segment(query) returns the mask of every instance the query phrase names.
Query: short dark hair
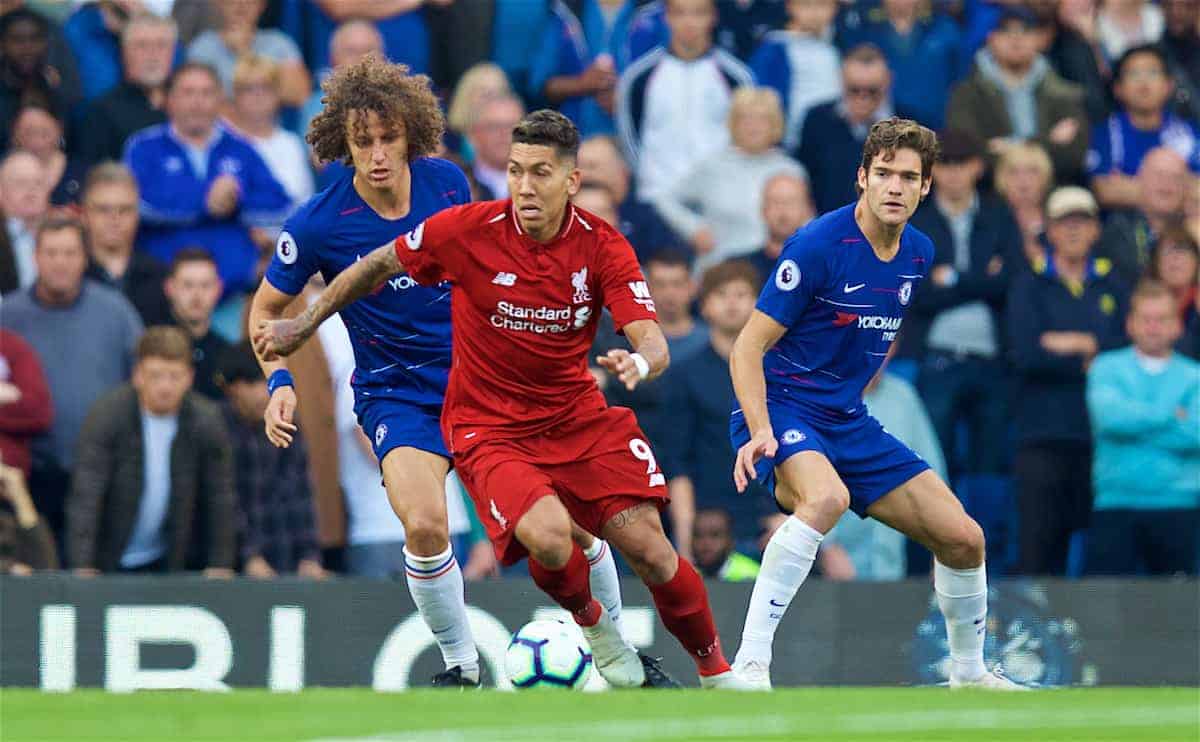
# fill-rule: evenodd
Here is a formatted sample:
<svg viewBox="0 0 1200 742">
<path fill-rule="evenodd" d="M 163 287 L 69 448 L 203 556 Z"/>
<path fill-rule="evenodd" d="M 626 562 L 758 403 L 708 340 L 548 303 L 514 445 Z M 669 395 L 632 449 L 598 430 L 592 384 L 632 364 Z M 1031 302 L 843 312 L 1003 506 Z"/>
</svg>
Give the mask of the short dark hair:
<svg viewBox="0 0 1200 742">
<path fill-rule="evenodd" d="M 1123 53 L 1113 65 L 1112 81 L 1116 82 L 1120 79 L 1126 66 L 1134 56 L 1142 54 L 1150 54 L 1157 59 L 1166 76 L 1171 77 L 1171 68 L 1164 50 L 1158 44 L 1142 44 L 1130 48 Z"/>
<path fill-rule="evenodd" d="M 842 59 L 842 64 L 855 63 L 869 65 L 879 63 L 886 65 L 887 61 L 885 56 L 880 48 L 875 44 L 868 42 L 863 42 L 854 46 L 846 52 Z"/>
<path fill-rule="evenodd" d="M 886 160 L 900 149 L 912 149 L 918 153 L 921 161 L 921 171 L 922 181 L 931 178 L 933 164 L 937 161 L 940 151 L 937 135 L 931 130 L 912 120 L 894 116 L 877 122 L 871 127 L 864 145 L 860 167 L 866 170 L 870 168 L 876 156 L 883 154 Z"/>
<path fill-rule="evenodd" d="M 184 362 L 190 367 L 193 363 L 193 351 L 191 342 L 186 333 L 178 327 L 166 325 L 157 325 L 147 329 L 138 341 L 136 346 L 135 355 L 138 362 L 151 358 L 173 361 Z"/>
<path fill-rule="evenodd" d="M 35 249 L 42 244 L 43 235 L 68 230 L 76 232 L 82 249 L 86 250 L 87 236 L 83 224 L 75 218 L 62 216 L 51 216 L 42 221 L 36 230 L 35 239 Z"/>
<path fill-rule="evenodd" d="M 205 62 L 193 61 L 186 61 L 174 69 L 168 76 L 165 82 L 164 89 L 168 94 L 173 90 L 175 85 L 181 77 L 189 72 L 194 72 L 198 71 L 207 74 L 216 85 L 223 90 L 223 86 L 219 74 L 213 66 Z"/>
<path fill-rule="evenodd" d="M 514 128 L 512 134 L 512 144 L 540 145 L 553 147 L 560 158 L 577 159 L 580 142 L 579 130 L 569 118 L 559 112 L 547 109 L 540 109 L 525 116 Z"/>
<path fill-rule="evenodd" d="M 668 246 L 658 249 L 645 260 L 645 264 L 647 271 L 653 266 L 657 265 L 665 267 L 678 267 L 690 272 L 691 268 L 691 259 L 689 253 L 677 247 Z"/>
<path fill-rule="evenodd" d="M 960 163 L 976 158 L 983 158 L 985 148 L 980 138 L 970 131 L 952 128 L 943 130 L 937 134 L 937 140 L 940 146 L 938 161 L 946 163 Z"/>
<path fill-rule="evenodd" d="M 198 246 L 191 246 L 180 249 L 171 260 L 169 276 L 175 276 L 184 264 L 200 262 L 211 264 L 215 269 L 217 266 L 217 262 L 211 253 L 205 248 Z"/>
<path fill-rule="evenodd" d="M 701 277 L 699 296 L 699 300 L 702 304 L 710 294 L 731 283 L 742 281 L 748 284 L 752 290 L 757 293 L 761 287 L 762 277 L 754 266 L 745 260 L 731 259 L 717 264 L 707 269 Z"/>
<path fill-rule="evenodd" d="M 234 382 L 265 382 L 263 374 L 249 340 L 244 340 L 223 350 L 218 358 L 215 380 L 218 386 L 223 388 Z"/>
<path fill-rule="evenodd" d="M 52 23 L 43 15 L 27 7 L 18 7 L 0 16 L 0 37 L 6 35 L 14 24 L 23 21 L 31 22 L 37 27 L 39 33 L 43 36 L 49 37 Z"/>
</svg>

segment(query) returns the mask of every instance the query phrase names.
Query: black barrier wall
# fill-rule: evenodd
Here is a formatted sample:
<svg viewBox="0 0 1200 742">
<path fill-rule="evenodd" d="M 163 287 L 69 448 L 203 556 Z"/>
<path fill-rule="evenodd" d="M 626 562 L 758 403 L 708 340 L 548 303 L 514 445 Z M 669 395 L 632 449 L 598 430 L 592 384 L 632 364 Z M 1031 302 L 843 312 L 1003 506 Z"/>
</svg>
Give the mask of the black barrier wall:
<svg viewBox="0 0 1200 742">
<path fill-rule="evenodd" d="M 391 691 L 425 683 L 440 668 L 440 656 L 401 583 L 353 580 L 316 583 L 291 580 L 214 582 L 197 577 L 75 579 L 65 575 L 0 579 L 0 685 L 40 687 L 51 691 L 93 686 L 111 689 L 265 687 L 290 691 L 309 686 L 367 686 Z M 1013 581 L 993 586 L 990 597 L 988 663 L 999 661 L 1015 679 L 1055 685 L 1200 685 L 1200 581 Z M 847 684 L 928 684 L 943 681 L 947 655 L 944 629 L 928 582 L 834 584 L 814 580 L 806 585 L 781 625 L 772 669 L 776 685 Z M 529 581 L 470 583 L 467 596 L 472 626 L 489 670 L 500 667 L 509 634 L 533 616 L 560 613 Z M 624 581 L 627 634 L 650 654 L 664 657 L 667 669 L 689 685 L 696 684 L 692 665 L 654 615 L 649 595 L 640 582 Z M 708 584 L 725 651 L 732 657 L 738 643 L 750 585 Z"/>
</svg>

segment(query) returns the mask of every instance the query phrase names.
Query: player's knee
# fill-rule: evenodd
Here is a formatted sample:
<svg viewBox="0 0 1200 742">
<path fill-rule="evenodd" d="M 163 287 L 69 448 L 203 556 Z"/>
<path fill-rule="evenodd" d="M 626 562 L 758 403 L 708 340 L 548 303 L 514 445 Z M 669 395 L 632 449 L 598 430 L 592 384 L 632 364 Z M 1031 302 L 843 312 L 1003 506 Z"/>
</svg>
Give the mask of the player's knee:
<svg viewBox="0 0 1200 742">
<path fill-rule="evenodd" d="M 570 558 L 574 545 L 571 536 L 571 520 L 565 509 L 560 504 L 558 508 L 547 507 L 533 509 L 523 517 L 516 527 L 516 536 L 534 559 L 549 569 L 558 569 L 565 565 Z"/>
<path fill-rule="evenodd" d="M 443 552 L 449 545 L 449 536 L 447 520 L 444 514 L 418 512 L 409 512 L 404 522 L 406 542 L 410 551 L 419 555 L 433 555 Z"/>
<path fill-rule="evenodd" d="M 809 502 L 818 515 L 818 521 L 830 527 L 837 522 L 850 506 L 850 495 L 848 489 L 839 482 L 822 488 L 812 490 L 806 493 L 805 499 Z"/>
<path fill-rule="evenodd" d="M 678 557 L 672 545 L 662 533 L 649 535 L 645 538 L 622 544 L 621 552 L 637 575 L 650 584 L 660 584 L 669 580 L 674 574 Z"/>
<path fill-rule="evenodd" d="M 947 566 L 960 569 L 971 568 L 983 563 L 985 552 L 985 537 L 982 529 L 971 517 L 963 517 L 950 532 L 939 547 L 938 560 Z"/>
</svg>

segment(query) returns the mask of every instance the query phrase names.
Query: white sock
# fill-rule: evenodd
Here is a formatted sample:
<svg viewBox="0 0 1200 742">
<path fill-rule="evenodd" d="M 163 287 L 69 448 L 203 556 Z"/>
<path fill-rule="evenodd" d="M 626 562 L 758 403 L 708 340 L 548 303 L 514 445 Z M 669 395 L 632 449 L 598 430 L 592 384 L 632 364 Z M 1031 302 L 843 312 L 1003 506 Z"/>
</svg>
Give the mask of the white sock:
<svg viewBox="0 0 1200 742">
<path fill-rule="evenodd" d="M 772 536 L 765 550 L 761 568 L 753 589 L 743 631 L 741 643 L 734 664 L 740 664 L 751 660 L 769 665 L 772 657 L 772 642 L 779 623 L 796 593 L 810 572 L 823 535 L 794 516 L 788 518 Z"/>
<path fill-rule="evenodd" d="M 426 624 L 434 634 L 447 668 L 461 666 L 464 675 L 478 682 L 479 662 L 478 651 L 471 632 L 465 611 L 464 582 L 462 573 L 450 547 L 438 555 L 425 557 L 414 555 L 405 547 L 403 551 L 408 588 L 411 596 Z"/>
<path fill-rule="evenodd" d="M 618 573 L 612 553 L 605 541 L 595 537 L 590 548 L 582 549 L 589 565 L 590 588 L 593 596 L 601 604 L 612 619 L 622 637 L 626 637 L 622 616 L 622 601 Z"/>
<path fill-rule="evenodd" d="M 962 570 L 952 569 L 935 560 L 934 569 L 934 586 L 938 605 L 945 619 L 951 658 L 951 675 L 955 680 L 966 681 L 976 680 L 987 672 L 984 662 L 983 650 L 985 637 L 987 608 L 987 587 L 985 566 Z"/>
</svg>

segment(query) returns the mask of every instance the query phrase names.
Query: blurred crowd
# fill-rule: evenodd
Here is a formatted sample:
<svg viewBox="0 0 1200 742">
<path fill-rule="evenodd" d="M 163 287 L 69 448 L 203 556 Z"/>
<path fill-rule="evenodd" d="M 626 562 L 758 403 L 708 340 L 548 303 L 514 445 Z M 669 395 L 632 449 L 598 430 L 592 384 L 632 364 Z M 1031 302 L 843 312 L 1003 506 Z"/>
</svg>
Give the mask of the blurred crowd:
<svg viewBox="0 0 1200 742">
<path fill-rule="evenodd" d="M 634 408 L 669 478 L 671 538 L 710 578 L 753 580 L 761 547 L 782 518 L 765 492 L 734 493 L 727 418 L 735 403 L 726 359 L 789 235 L 813 218 L 852 200 L 861 146 L 872 123 L 898 113 L 938 130 L 943 148 L 931 193 L 912 220 L 937 246 L 929 282 L 913 300 L 889 364 L 866 390 L 868 409 L 948 480 L 988 537 L 988 568 L 1003 575 L 1196 574 L 1200 548 L 1200 0 L 0 0 L 0 572 L 69 569 L 79 573 L 203 571 L 210 576 L 395 576 L 388 560 L 353 556 L 397 552 L 405 536 L 383 493 L 371 448 L 352 414 L 350 339 L 336 318 L 295 359 L 301 435 L 290 449 L 274 449 L 261 433 L 267 388 L 246 339 L 244 312 L 288 213 L 347 168 L 315 161 L 303 137 L 330 70 L 375 52 L 431 77 L 447 113 L 442 155 L 461 164 L 477 199 L 505 198 L 509 132 L 528 109 L 553 106 L 572 117 L 585 137 L 579 157 L 584 182 L 575 203 L 617 227 L 635 246 L 671 347 L 672 369 L 631 393 L 595 373 L 610 402 Z M 929 572 L 930 555 L 879 524 L 848 515 L 827 538 L 817 568 L 827 578 L 888 580 Z M 498 574 L 489 545 L 453 477 L 446 490 L 455 547 L 469 580 Z M 599 352 L 624 343 L 607 322 L 596 337 Z"/>
</svg>

